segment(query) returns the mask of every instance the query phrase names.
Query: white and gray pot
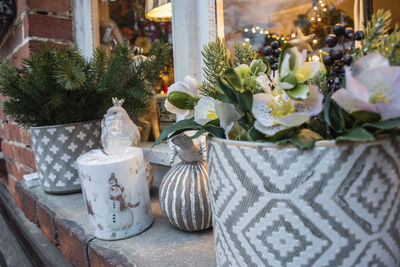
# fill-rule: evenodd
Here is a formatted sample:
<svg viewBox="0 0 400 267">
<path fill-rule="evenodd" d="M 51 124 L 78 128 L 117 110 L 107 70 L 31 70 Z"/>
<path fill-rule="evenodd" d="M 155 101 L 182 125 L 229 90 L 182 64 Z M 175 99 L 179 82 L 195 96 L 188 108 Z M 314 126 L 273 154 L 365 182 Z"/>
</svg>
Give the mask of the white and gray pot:
<svg viewBox="0 0 400 267">
<path fill-rule="evenodd" d="M 332 141 L 319 141 L 313 150 L 302 150 L 292 146 L 279 146 L 274 144 L 231 141 L 214 138 L 209 140 L 208 163 L 215 241 L 218 266 L 308 266 L 400 266 L 400 155 L 399 138 L 385 137 L 372 142 L 360 143 L 336 143 Z"/>
<path fill-rule="evenodd" d="M 33 127 L 30 128 L 30 132 L 36 165 L 36 166 L 43 190 L 49 193 L 60 194 L 78 192 L 81 190 L 81 183 L 76 169 L 75 162 L 80 155 L 92 149 L 100 147 L 100 121 L 84 122 L 60 125 Z"/>
</svg>

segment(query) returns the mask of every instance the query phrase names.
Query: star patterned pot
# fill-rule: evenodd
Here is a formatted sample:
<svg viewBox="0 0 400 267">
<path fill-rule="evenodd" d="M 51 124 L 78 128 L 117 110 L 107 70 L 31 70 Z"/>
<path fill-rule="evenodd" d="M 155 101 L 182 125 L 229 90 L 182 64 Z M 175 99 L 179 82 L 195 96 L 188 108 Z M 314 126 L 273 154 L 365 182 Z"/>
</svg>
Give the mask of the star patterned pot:
<svg viewBox="0 0 400 267">
<path fill-rule="evenodd" d="M 359 143 L 336 143 L 332 141 L 321 141 L 311 150 L 302 150 L 292 146 L 279 146 L 274 144 L 231 141 L 213 138 L 209 142 L 208 169 L 217 259 L 217 266 L 294 266 L 298 267 L 325 266 L 400 266 L 400 185 L 399 181 L 400 155 L 399 138 L 391 137 L 384 137 L 371 142 Z"/>
<path fill-rule="evenodd" d="M 81 183 L 76 168 L 75 160 L 81 155 L 92 149 L 100 147 L 100 121 L 84 122 L 60 125 L 36 127 L 31 127 L 30 132 L 36 166 L 43 190 L 49 193 L 60 194 L 78 192 L 81 190 Z"/>
</svg>

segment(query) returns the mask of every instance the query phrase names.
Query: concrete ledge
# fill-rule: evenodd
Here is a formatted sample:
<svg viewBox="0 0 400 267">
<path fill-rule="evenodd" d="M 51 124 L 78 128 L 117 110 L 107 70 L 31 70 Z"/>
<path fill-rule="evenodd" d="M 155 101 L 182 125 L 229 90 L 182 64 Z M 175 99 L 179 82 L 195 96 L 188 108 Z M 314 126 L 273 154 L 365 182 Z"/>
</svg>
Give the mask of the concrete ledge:
<svg viewBox="0 0 400 267">
<path fill-rule="evenodd" d="M 37 224 L 49 240 L 55 243 L 64 256 L 75 266 L 197 266 L 215 266 L 216 262 L 213 234 L 211 230 L 195 233 L 183 232 L 173 227 L 162 213 L 158 201 L 158 193 L 156 189 L 151 192 L 154 223 L 148 230 L 136 236 L 127 239 L 116 241 L 105 241 L 94 238 L 91 233 L 82 195 L 79 193 L 67 195 L 51 195 L 46 193 L 39 187 L 28 189 L 23 181 L 18 181 L 18 192 L 22 202 L 33 200 L 34 204 L 28 205 L 22 205 L 21 209 Z"/>
</svg>

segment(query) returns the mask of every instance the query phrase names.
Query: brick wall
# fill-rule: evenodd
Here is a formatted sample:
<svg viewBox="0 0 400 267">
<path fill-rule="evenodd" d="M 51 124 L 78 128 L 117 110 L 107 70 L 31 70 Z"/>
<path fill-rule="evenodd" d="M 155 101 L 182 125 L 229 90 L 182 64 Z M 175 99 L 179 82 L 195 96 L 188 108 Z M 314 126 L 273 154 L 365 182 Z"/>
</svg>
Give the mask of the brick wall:
<svg viewBox="0 0 400 267">
<path fill-rule="evenodd" d="M 8 58 L 17 68 L 21 66 L 22 59 L 26 57 L 46 43 L 58 44 L 65 44 L 74 40 L 73 27 L 73 0 L 16 0 L 17 8 L 17 14 L 15 20 L 7 33 L 0 42 L 0 59 Z M 31 146 L 31 140 L 27 129 L 20 128 L 12 119 L 6 116 L 0 105 L 0 135 L 2 139 L 1 145 L 3 150 L 6 164 L 7 174 L 5 181 L 11 193 L 15 196 L 15 182 L 22 179 L 24 174 L 29 173 L 34 171 L 36 167 Z M 6 99 L 2 96 L 0 96 L 0 104 Z"/>
</svg>

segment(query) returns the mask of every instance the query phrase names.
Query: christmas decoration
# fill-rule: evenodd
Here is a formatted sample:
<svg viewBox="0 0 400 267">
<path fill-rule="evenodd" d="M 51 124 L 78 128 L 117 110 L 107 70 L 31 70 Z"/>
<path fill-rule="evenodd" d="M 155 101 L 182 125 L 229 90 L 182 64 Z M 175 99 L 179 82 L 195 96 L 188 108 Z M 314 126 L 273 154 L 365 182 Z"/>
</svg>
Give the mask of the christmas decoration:
<svg viewBox="0 0 400 267">
<path fill-rule="evenodd" d="M 297 29 L 297 38 L 289 41 L 290 44 L 297 47 L 299 51 L 305 50 L 309 52 L 312 52 L 313 50 L 310 44 L 310 43 L 314 37 L 314 34 L 309 35 L 305 36 L 304 35 L 300 29 Z"/>
</svg>

